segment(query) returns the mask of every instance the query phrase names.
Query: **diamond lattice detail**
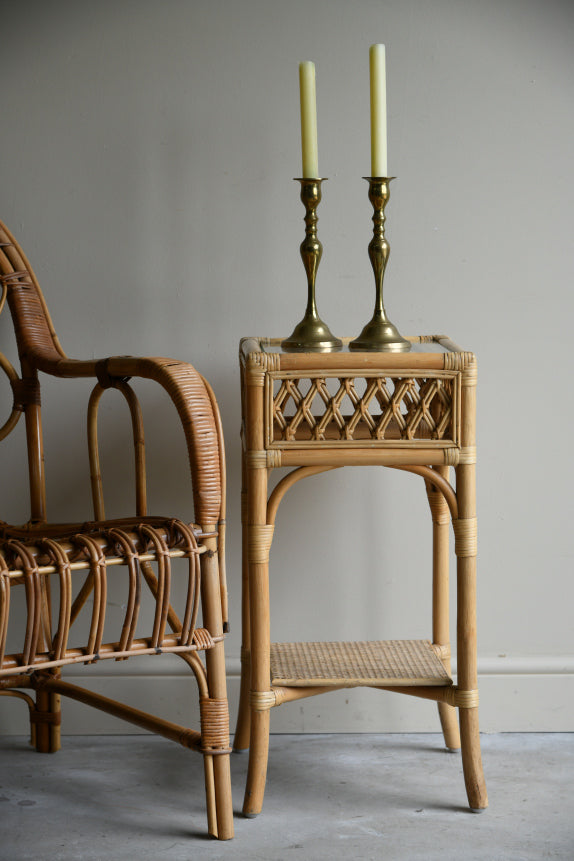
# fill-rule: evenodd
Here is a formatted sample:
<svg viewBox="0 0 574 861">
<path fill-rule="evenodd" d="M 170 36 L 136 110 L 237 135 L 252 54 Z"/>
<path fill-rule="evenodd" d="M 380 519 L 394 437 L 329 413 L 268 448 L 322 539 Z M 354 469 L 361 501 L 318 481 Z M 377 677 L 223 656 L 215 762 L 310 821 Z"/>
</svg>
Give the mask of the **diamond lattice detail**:
<svg viewBox="0 0 574 861">
<path fill-rule="evenodd" d="M 271 442 L 292 442 L 308 440 L 328 441 L 391 440 L 425 440 L 454 441 L 454 381 L 451 376 L 429 376 L 422 377 L 400 376 L 393 377 L 313 376 L 304 377 L 278 376 L 273 379 Z"/>
</svg>

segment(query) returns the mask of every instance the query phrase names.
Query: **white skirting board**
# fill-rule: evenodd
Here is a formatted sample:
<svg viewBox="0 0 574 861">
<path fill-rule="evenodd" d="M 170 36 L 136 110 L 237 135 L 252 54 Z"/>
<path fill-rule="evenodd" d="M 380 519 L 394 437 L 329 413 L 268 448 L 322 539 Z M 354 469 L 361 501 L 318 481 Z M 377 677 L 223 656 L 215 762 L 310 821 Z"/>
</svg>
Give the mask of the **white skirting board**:
<svg viewBox="0 0 574 861">
<path fill-rule="evenodd" d="M 481 730 L 487 732 L 574 732 L 574 656 L 485 657 L 479 663 L 480 717 Z M 276 733 L 439 732 L 440 728 L 435 703 L 409 696 L 370 689 L 356 688 L 305 699 L 274 709 L 271 718 L 271 731 Z M 149 663 L 141 659 L 119 667 L 101 665 L 97 670 L 64 673 L 65 680 L 75 684 L 84 684 L 93 690 L 172 721 L 199 728 L 196 686 L 191 673 L 181 672 L 178 665 L 172 662 L 163 674 L 156 658 Z M 120 734 L 141 732 L 138 728 L 71 700 L 63 699 L 62 734 Z M 0 734 L 27 734 L 28 712 L 26 705 L 12 697 L 0 697 Z M 239 693 L 239 660 L 228 660 L 228 688 L 233 732 Z"/>
</svg>

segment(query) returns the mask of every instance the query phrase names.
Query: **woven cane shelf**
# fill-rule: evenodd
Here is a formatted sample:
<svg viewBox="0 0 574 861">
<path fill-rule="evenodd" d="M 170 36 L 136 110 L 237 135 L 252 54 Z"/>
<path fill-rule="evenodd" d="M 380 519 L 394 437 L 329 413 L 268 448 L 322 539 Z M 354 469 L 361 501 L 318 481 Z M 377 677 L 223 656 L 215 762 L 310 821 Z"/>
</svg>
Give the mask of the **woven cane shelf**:
<svg viewBox="0 0 574 861">
<path fill-rule="evenodd" d="M 425 686 L 447 686 L 453 684 L 429 640 L 392 640 L 369 642 L 325 642 L 271 643 L 271 684 L 301 687 L 341 685 L 350 686 L 418 685 Z"/>
</svg>

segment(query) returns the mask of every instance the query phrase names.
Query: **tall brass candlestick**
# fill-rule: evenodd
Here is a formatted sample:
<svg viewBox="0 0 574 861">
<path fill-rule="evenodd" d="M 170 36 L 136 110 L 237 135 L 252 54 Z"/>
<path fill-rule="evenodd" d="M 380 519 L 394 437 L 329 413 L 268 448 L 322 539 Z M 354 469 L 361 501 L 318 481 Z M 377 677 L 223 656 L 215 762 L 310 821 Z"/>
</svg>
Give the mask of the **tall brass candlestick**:
<svg viewBox="0 0 574 861">
<path fill-rule="evenodd" d="M 306 236 L 299 248 L 307 276 L 308 288 L 308 298 L 305 316 L 295 328 L 290 337 L 282 341 L 281 346 L 287 352 L 328 352 L 342 349 L 342 341 L 333 336 L 329 328 L 321 319 L 318 314 L 315 296 L 315 285 L 317 270 L 322 254 L 322 245 L 317 236 L 317 224 L 318 218 L 316 211 L 321 198 L 321 184 L 323 180 L 319 178 L 300 178 L 301 188 L 301 200 L 305 207 Z"/>
<path fill-rule="evenodd" d="M 387 317 L 383 302 L 383 281 L 390 248 L 385 236 L 385 208 L 390 196 L 389 183 L 395 177 L 364 177 L 369 183 L 369 199 L 373 206 L 373 237 L 369 243 L 368 250 L 375 278 L 376 294 L 375 309 L 372 319 L 367 323 L 358 337 L 349 343 L 349 349 L 359 351 L 405 352 L 411 350 L 411 343 L 401 336 L 397 329 Z"/>
</svg>

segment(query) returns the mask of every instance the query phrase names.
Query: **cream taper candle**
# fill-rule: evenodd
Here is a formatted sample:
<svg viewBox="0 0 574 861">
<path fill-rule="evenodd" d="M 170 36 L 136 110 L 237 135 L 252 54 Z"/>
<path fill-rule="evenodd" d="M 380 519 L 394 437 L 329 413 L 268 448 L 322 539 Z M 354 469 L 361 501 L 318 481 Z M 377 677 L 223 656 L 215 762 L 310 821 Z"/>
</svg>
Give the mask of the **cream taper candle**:
<svg viewBox="0 0 574 861">
<path fill-rule="evenodd" d="M 369 56 L 370 60 L 370 95 L 371 117 L 371 177 L 387 177 L 387 135 L 385 47 L 382 43 L 370 46 Z"/>
<path fill-rule="evenodd" d="M 316 93 L 315 66 L 313 62 L 307 61 L 299 64 L 301 120 L 302 166 L 302 177 L 307 178 L 318 178 L 317 114 L 316 109 Z"/>
</svg>

